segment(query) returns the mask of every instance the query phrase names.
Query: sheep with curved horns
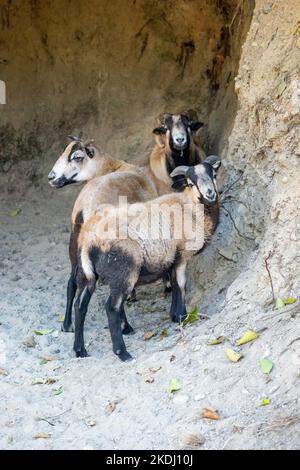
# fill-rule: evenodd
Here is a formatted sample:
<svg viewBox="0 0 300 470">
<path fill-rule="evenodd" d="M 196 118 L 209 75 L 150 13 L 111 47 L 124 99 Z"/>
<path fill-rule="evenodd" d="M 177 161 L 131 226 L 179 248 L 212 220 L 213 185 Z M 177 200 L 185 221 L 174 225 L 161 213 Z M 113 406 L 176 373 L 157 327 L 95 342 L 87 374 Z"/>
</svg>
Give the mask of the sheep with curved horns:
<svg viewBox="0 0 300 470">
<path fill-rule="evenodd" d="M 137 203 L 127 207 L 113 207 L 98 211 L 83 226 L 78 241 L 81 265 L 76 276 L 79 290 L 75 303 L 75 334 L 74 347 L 77 357 L 85 357 L 87 353 L 84 344 L 83 330 L 86 312 L 98 278 L 110 287 L 110 294 L 106 304 L 106 310 L 114 353 L 123 361 L 130 360 L 131 356 L 127 351 L 122 335 L 121 325 L 125 318 L 124 301 L 137 284 L 152 282 L 160 278 L 166 273 L 171 273 L 172 291 L 172 301 L 170 313 L 172 321 L 179 322 L 186 317 L 185 295 L 186 275 L 186 268 L 188 260 L 201 249 L 213 233 L 218 221 L 218 195 L 216 183 L 216 173 L 221 163 L 217 157 L 210 156 L 202 163 L 192 167 L 179 166 L 171 173 L 171 177 L 181 177 L 182 192 L 172 193 L 144 203 Z M 176 226 L 179 222 L 178 214 L 171 219 L 169 209 L 178 206 L 184 210 L 187 204 L 195 208 L 203 207 L 200 203 L 204 204 L 204 237 L 197 238 L 197 230 L 191 233 L 191 227 L 179 236 L 175 236 Z M 154 207 L 154 214 L 159 214 L 159 236 L 152 237 L 149 231 L 149 221 L 145 214 L 149 214 Z M 111 232 L 106 229 L 113 226 L 118 219 L 116 236 L 111 237 Z M 192 222 L 197 221 L 201 214 L 196 210 L 193 214 Z M 168 229 L 169 237 L 161 237 L 163 229 Z M 186 242 L 193 240 L 192 248 L 187 249 Z M 140 218 L 137 214 L 142 214 Z"/>
<path fill-rule="evenodd" d="M 59 188 L 69 184 L 90 180 L 84 187 L 77 198 L 73 208 L 71 220 L 72 224 L 69 245 L 69 256 L 71 264 L 71 272 L 67 287 L 67 300 L 65 318 L 61 329 L 66 332 L 73 331 L 72 322 L 72 307 L 77 288 L 76 275 L 78 268 L 78 238 L 83 222 L 98 209 L 100 204 L 117 204 L 120 196 L 126 197 L 129 203 L 151 200 L 158 195 L 155 187 L 141 169 L 134 165 L 112 158 L 109 154 L 101 152 L 92 141 L 84 142 L 78 138 L 69 136 L 72 140 L 59 158 L 48 176 L 51 186 Z"/>
</svg>

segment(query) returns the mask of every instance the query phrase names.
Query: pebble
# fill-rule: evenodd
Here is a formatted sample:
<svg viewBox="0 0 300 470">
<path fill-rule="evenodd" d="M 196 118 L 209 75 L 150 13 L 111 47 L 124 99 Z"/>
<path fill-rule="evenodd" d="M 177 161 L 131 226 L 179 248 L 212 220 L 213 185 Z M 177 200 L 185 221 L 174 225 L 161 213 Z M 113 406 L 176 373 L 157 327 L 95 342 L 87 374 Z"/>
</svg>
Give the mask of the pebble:
<svg viewBox="0 0 300 470">
<path fill-rule="evenodd" d="M 203 394 L 199 393 L 201 394 L 197 394 L 194 398 L 195 401 L 200 401 L 205 398 L 205 394 L 201 393 Z"/>
<path fill-rule="evenodd" d="M 182 405 L 187 403 L 189 399 L 190 398 L 186 395 L 180 394 L 179 395 L 175 395 L 173 401 L 176 404 Z"/>
</svg>

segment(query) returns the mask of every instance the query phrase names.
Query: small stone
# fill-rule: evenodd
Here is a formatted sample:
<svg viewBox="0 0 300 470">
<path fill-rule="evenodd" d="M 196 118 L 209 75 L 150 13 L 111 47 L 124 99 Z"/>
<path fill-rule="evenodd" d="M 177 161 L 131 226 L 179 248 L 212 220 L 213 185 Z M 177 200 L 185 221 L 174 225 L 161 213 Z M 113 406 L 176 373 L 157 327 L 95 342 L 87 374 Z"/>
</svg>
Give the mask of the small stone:
<svg viewBox="0 0 300 470">
<path fill-rule="evenodd" d="M 196 401 L 200 401 L 205 398 L 205 394 L 201 393 L 203 394 L 200 393 L 196 395 L 195 394 L 194 400 Z"/>
<path fill-rule="evenodd" d="M 187 403 L 189 399 L 190 398 L 186 395 L 180 394 L 176 395 L 175 394 L 173 401 L 175 404 L 182 405 Z"/>
</svg>

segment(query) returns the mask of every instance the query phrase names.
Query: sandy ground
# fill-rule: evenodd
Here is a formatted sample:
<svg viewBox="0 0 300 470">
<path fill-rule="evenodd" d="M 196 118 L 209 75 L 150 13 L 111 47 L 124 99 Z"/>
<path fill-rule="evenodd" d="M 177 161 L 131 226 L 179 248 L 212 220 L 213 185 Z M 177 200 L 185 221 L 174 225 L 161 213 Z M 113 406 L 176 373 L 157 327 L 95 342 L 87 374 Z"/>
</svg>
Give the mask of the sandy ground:
<svg viewBox="0 0 300 470">
<path fill-rule="evenodd" d="M 73 335 L 60 332 L 59 316 L 64 313 L 66 283 L 69 270 L 67 247 L 69 232 L 69 217 L 76 192 L 73 187 L 58 191 L 47 188 L 3 194 L 1 208 L 1 284 L 0 367 L 4 370 L 0 376 L 0 448 L 17 449 L 176 449 L 183 448 L 224 449 L 297 449 L 300 443 L 299 376 L 299 311 L 293 316 L 284 310 L 280 313 L 255 311 L 242 315 L 238 308 L 206 317 L 200 306 L 204 318 L 182 330 L 168 321 L 169 298 L 165 298 L 160 284 L 138 290 L 139 301 L 127 308 L 129 320 L 135 329 L 135 334 L 125 339 L 128 349 L 137 361 L 124 365 L 113 355 L 104 308 L 106 289 L 100 286 L 92 300 L 86 323 L 86 344 L 91 357 L 77 360 L 72 351 Z M 249 327 L 261 332 L 258 339 L 239 348 L 234 346 L 237 338 Z M 239 363 L 230 363 L 224 351 L 233 346 L 245 356 Z M 202 409 L 209 406 L 217 409 L 221 419 L 215 421 L 201 418 Z M 275 366 L 268 376 L 260 371 L 259 359 L 269 357 Z M 169 381 L 176 377 L 181 383 L 181 390 L 173 394 L 168 393 Z M 223 334 L 227 340 L 218 346 L 208 346 L 206 342 Z M 57 382 L 50 384 L 31 384 L 38 378 L 55 378 Z M 50 335 L 37 336 L 34 329 L 54 329 Z M 158 332 L 151 340 L 144 341 L 144 332 Z M 21 211 L 16 217 L 8 216 L 9 212 L 21 207 Z M 42 356 L 52 356 L 54 360 L 41 364 Z M 263 398 L 271 399 L 270 405 L 260 407 Z M 165 327 L 169 335 L 161 339 L 160 334 Z M 150 367 L 161 369 L 149 373 Z"/>
</svg>

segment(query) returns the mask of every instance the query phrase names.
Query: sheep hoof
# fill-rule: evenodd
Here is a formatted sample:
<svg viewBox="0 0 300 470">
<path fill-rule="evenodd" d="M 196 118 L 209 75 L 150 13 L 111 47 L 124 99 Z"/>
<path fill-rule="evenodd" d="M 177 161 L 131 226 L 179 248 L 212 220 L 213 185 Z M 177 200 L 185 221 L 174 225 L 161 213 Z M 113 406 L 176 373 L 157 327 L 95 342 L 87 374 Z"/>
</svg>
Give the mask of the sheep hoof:
<svg viewBox="0 0 300 470">
<path fill-rule="evenodd" d="M 62 332 L 74 332 L 74 328 L 72 323 L 68 325 L 66 325 L 62 324 L 61 329 Z"/>
<path fill-rule="evenodd" d="M 120 351 L 120 350 L 116 352 L 117 355 L 122 362 L 128 362 L 133 360 L 133 357 L 126 351 L 128 350 L 124 350 Z"/>
<path fill-rule="evenodd" d="M 128 325 L 123 328 L 122 333 L 123 335 L 127 335 L 134 334 L 134 330 L 131 326 L 131 325 L 128 324 Z"/>
<path fill-rule="evenodd" d="M 86 350 L 85 348 L 80 349 L 82 350 L 76 351 L 76 357 L 79 358 L 89 357 L 89 355 Z"/>
</svg>

